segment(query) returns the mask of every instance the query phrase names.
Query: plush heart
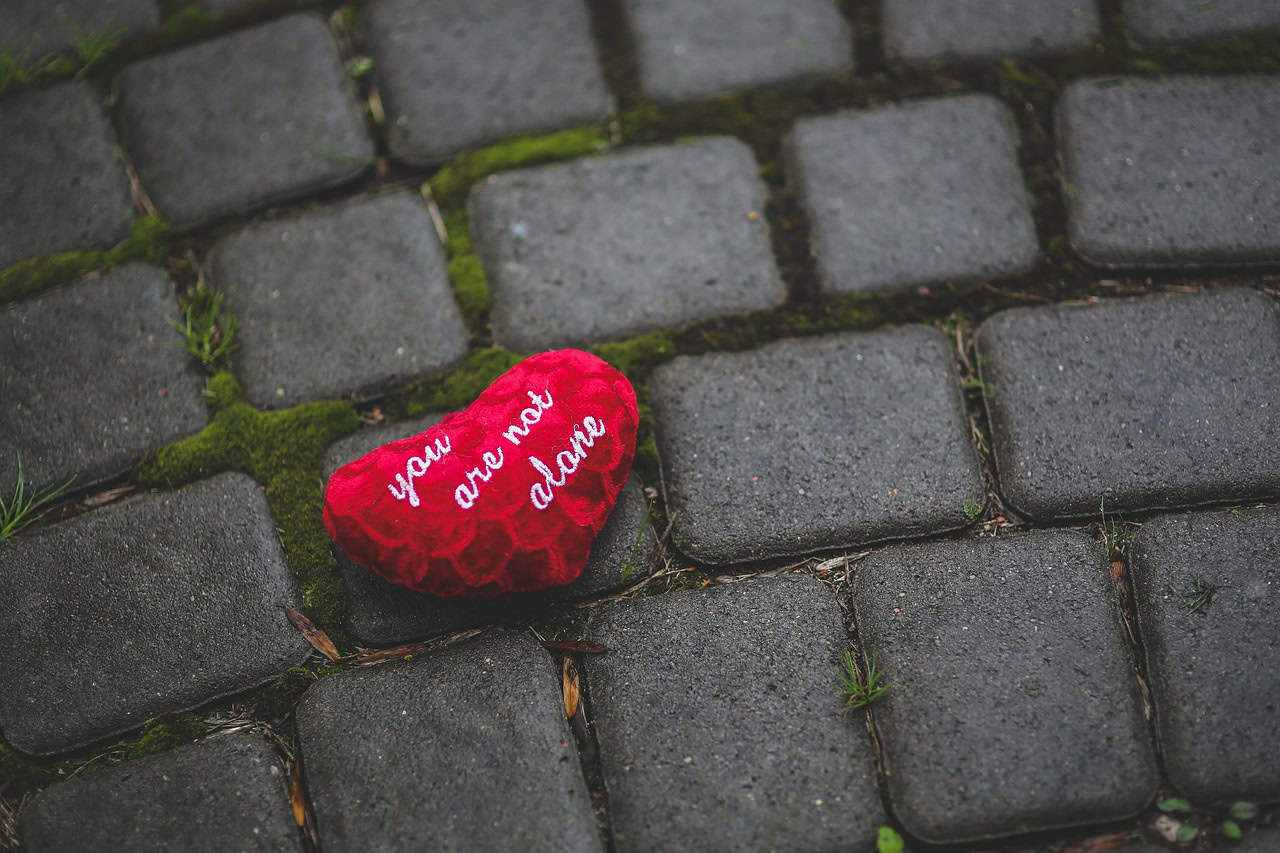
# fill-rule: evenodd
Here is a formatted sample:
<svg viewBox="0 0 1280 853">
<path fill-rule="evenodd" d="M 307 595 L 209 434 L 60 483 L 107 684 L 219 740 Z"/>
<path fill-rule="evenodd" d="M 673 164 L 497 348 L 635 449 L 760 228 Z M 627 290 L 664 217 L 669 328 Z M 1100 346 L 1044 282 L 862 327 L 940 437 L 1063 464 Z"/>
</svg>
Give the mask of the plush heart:
<svg viewBox="0 0 1280 853">
<path fill-rule="evenodd" d="M 391 581 L 436 596 L 488 596 L 560 586 L 577 579 L 587 561 L 594 538 L 605 524 L 633 463 L 638 420 L 636 397 L 628 379 L 601 359 L 574 349 L 532 355 L 499 377 L 466 409 L 419 434 L 387 444 L 334 472 L 325 491 L 323 518 L 329 534 L 353 561 Z"/>
</svg>

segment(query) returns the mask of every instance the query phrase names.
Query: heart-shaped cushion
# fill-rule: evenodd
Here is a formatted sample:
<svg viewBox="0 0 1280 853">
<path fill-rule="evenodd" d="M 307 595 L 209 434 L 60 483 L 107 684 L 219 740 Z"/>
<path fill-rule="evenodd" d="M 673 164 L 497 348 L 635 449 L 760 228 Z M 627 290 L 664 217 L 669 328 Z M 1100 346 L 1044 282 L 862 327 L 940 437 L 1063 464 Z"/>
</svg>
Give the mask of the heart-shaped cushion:
<svg viewBox="0 0 1280 853">
<path fill-rule="evenodd" d="M 631 468 L 639 419 L 635 393 L 625 376 L 602 360 L 578 349 L 542 353 L 521 361 L 493 382 L 467 409 L 416 435 L 389 443 L 335 471 L 325 491 L 323 520 L 330 535 L 352 560 L 395 583 L 438 596 L 488 596 L 560 586 L 577 579 L 588 559 L 592 542 L 606 522 Z"/>
</svg>

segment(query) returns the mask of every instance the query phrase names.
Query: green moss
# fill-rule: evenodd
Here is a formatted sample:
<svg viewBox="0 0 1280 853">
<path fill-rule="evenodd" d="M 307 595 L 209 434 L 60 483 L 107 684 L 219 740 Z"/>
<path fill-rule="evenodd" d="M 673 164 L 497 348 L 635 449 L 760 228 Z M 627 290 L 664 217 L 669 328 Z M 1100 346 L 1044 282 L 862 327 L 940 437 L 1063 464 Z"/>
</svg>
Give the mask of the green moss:
<svg viewBox="0 0 1280 853">
<path fill-rule="evenodd" d="M 243 470 L 263 485 L 281 540 L 302 591 L 304 606 L 317 624 L 339 645 L 350 645 L 342 626 L 345 598 L 321 518 L 323 485 L 318 474 L 323 453 L 333 441 L 358 429 L 359 418 L 351 405 L 340 402 L 309 402 L 284 411 L 272 412 L 257 410 L 242 401 L 236 381 L 227 373 L 219 373 L 210 380 L 206 393 L 213 410 L 213 421 L 200 433 L 147 454 L 135 467 L 134 478 L 140 486 L 170 488 L 227 470 Z"/>
<path fill-rule="evenodd" d="M 189 713 L 156 717 L 148 720 L 144 725 L 142 733 L 136 740 L 126 743 L 123 753 L 124 759 L 129 760 L 164 751 L 196 740 L 209 732 L 210 726 L 197 715 Z"/>
<path fill-rule="evenodd" d="M 474 249 L 470 234 L 469 217 L 464 207 L 460 207 L 445 214 L 447 239 L 446 246 L 449 275 L 455 297 L 463 314 L 464 321 L 475 337 L 482 336 L 491 306 L 491 297 L 483 267 Z"/>
<path fill-rule="evenodd" d="M 101 251 L 71 251 L 29 259 L 0 271 L 0 301 L 9 301 L 39 293 L 49 288 L 70 282 L 91 272 L 135 260 L 145 260 L 159 264 L 166 256 L 172 243 L 182 232 L 176 227 L 156 217 L 148 216 L 136 221 L 129 237 L 110 249 Z"/>
<path fill-rule="evenodd" d="M 500 375 L 521 360 L 521 356 L 499 348 L 488 348 L 475 351 L 461 364 L 450 372 L 415 384 L 409 390 L 404 414 L 408 417 L 417 417 L 430 413 L 459 411 L 469 406 L 480 393 Z"/>
<path fill-rule="evenodd" d="M 676 344 L 668 334 L 660 332 L 654 332 L 629 339 L 624 341 L 601 344 L 593 348 L 593 353 L 618 369 L 633 382 L 641 381 L 650 374 L 655 367 L 676 355 Z"/>
<path fill-rule="evenodd" d="M 273 682 L 260 689 L 251 699 L 256 717 L 268 720 L 278 720 L 291 711 L 304 691 L 321 678 L 346 669 L 344 664 L 326 662 L 322 664 L 292 667 Z"/>
<path fill-rule="evenodd" d="M 576 157 L 604 150 L 610 145 L 605 130 L 595 127 L 583 127 L 547 134 L 517 138 L 485 148 L 459 154 L 428 181 L 434 199 L 441 208 L 451 210 L 463 204 L 472 185 L 490 174 L 507 169 Z"/>
</svg>

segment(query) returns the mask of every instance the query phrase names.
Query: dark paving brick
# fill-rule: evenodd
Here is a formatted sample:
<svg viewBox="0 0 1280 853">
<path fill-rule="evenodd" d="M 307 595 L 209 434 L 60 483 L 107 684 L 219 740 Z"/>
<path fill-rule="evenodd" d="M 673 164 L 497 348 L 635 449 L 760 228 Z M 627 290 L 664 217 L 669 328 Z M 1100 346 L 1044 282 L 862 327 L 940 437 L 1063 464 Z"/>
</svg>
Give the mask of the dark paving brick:
<svg viewBox="0 0 1280 853">
<path fill-rule="evenodd" d="M 592 40 L 587 6 L 580 0 L 380 0 L 366 7 L 364 28 L 388 121 L 388 145 L 393 156 L 409 163 L 428 166 L 461 151 L 516 135 L 550 131 L 605 120 L 610 110 L 610 99 Z"/>
<path fill-rule="evenodd" d="M 312 210 L 299 216 L 253 226 L 216 244 L 211 254 L 211 277 L 228 291 L 240 322 L 235 367 L 249 400 L 259 407 L 287 406 L 318 397 L 355 395 L 387 389 L 418 375 L 443 368 L 466 354 L 468 337 L 450 287 L 444 254 L 425 206 L 413 193 L 391 193 Z"/>
<path fill-rule="evenodd" d="M 129 37 L 136 36 L 156 28 L 161 20 L 156 0 L 24 0 L 6 0 L 4 8 L 4 30 L 0 35 L 0 50 L 7 49 L 15 59 L 25 59 L 33 63 L 46 55 L 61 51 L 72 52 L 79 38 L 96 40 L 114 34 Z"/>
<path fill-rule="evenodd" d="M 423 849 L 601 850 L 600 842 L 574 742 L 565 719 L 558 674 L 548 655 L 527 632 L 495 632 L 409 663 L 348 672 L 324 679 L 308 690 L 297 709 L 301 752 L 323 849 L 373 851 Z"/>
<path fill-rule="evenodd" d="M 947 341 L 937 330 L 913 325 L 893 331 L 778 342 L 751 352 L 682 357 L 657 370 L 651 383 L 657 429 L 672 509 L 680 512 L 673 529 L 674 540 L 690 557 L 713 564 L 806 553 L 876 540 L 939 532 L 966 525 L 965 501 L 984 502 L 985 493 Z"/>
<path fill-rule="evenodd" d="M 1037 518 L 1097 517 L 1104 494 L 1109 509 L 1139 509 L 1186 505 L 1280 493 L 1280 388 L 1275 381 L 1275 367 L 1280 361 L 1280 311 L 1274 301 L 1248 289 L 1005 311 L 984 322 L 977 334 L 981 374 L 995 395 L 986 401 L 1002 495 L 1016 510 Z"/>
<path fill-rule="evenodd" d="M 374 151 L 330 33 L 320 16 L 300 13 L 129 65 L 118 77 L 123 133 L 142 183 L 163 216 L 182 225 L 195 225 L 345 183 L 359 174 Z"/>
<path fill-rule="evenodd" d="M 1008 56 L 1034 56 L 1085 50 L 1100 36 L 1100 21 L 1095 0 L 920 0 L 887 0 L 882 6 L 882 27 L 886 54 L 893 61 L 916 64 L 932 61 L 997 59 Z"/>
<path fill-rule="evenodd" d="M 56 785 L 37 796 L 23 812 L 19 830 L 29 853 L 123 850 L 138 852 L 179 850 L 204 853 L 228 850 L 263 851 L 302 851 L 300 836 L 290 811 L 285 779 L 279 759 L 260 734 L 243 733 L 223 736 L 126 763 Z"/>
<path fill-rule="evenodd" d="M 180 490 L 144 495 L 11 541 L 0 549 L 0 721 L 9 742 L 22 751 L 40 754 L 64 751 L 134 727 L 158 713 L 187 709 L 223 695 L 256 686 L 309 656 L 310 648 L 286 618 L 281 605 L 300 606 L 262 490 L 243 474 L 224 474 Z"/>
<path fill-rule="evenodd" d="M 657 547 L 656 535 L 649 521 L 648 503 L 634 474 L 620 495 L 613 513 L 595 541 L 590 559 L 578 580 L 562 588 L 536 593 L 505 596 L 494 599 L 444 599 L 418 593 L 391 583 L 357 565 L 335 546 L 335 552 L 348 594 L 348 612 L 351 631 L 363 644 L 388 645 L 469 627 L 508 619 L 557 602 L 589 598 L 641 580 L 649 570 Z M 441 420 L 440 414 L 419 421 L 363 430 L 334 444 L 325 457 L 323 473 L 326 479 L 341 466 L 386 443 L 423 431 Z"/>
<path fill-rule="evenodd" d="M 1174 76 L 1157 79 L 1096 78 L 1075 82 L 1065 89 L 1058 113 L 1070 241 L 1086 260 L 1105 266 L 1239 264 L 1280 261 L 1280 182 L 1275 181 L 1275 164 L 1280 158 L 1280 75 L 1209 77 Z"/>
<path fill-rule="evenodd" d="M 1280 29 L 1280 6 L 1272 0 L 1214 0 L 1210 3 L 1187 0 L 1123 0 L 1124 17 L 1138 40 L 1158 42 L 1181 41 L 1229 35 L 1273 32 Z"/>
<path fill-rule="evenodd" d="M 962 282 L 1025 272 L 1036 262 L 1038 249 L 1028 198 L 1017 162 L 1015 125 L 1009 110 L 991 96 L 973 95 L 919 101 L 872 110 L 801 119 L 785 143 L 788 172 L 811 224 L 812 241 L 822 288 L 838 293 L 899 292 L 943 280 Z"/>
<path fill-rule="evenodd" d="M 871 708 L 883 752 L 890 806 L 906 828 L 926 841 L 958 841 L 1127 817 L 1148 805 L 1160 781 L 1132 660 L 1102 547 L 1078 531 L 1047 531 L 1004 538 L 932 543 L 884 549 L 858 565 L 853 594 L 856 623 L 864 648 L 874 649 L 889 688 Z"/>
<path fill-rule="evenodd" d="M 617 850 L 836 850 L 873 850 L 876 827 L 884 821 L 871 749 L 859 715 L 843 715 L 840 695 L 841 655 L 849 647 L 840 612 L 832 594 L 810 577 L 782 577 L 757 579 L 690 593 L 676 593 L 608 605 L 592 613 L 586 635 L 610 649 L 585 664 Z"/>
<path fill-rule="evenodd" d="M 1280 801 L 1280 765 L 1276 761 L 1276 721 L 1280 703 L 1280 508 L 1167 516 L 1145 523 L 1129 551 L 1165 769 L 1177 789 L 1198 804 L 1239 800 Z M 1216 588 L 1209 601 L 1193 612 L 1197 579 Z"/>
<path fill-rule="evenodd" d="M 1249 828 L 1241 842 L 1231 845 L 1228 849 L 1242 853 L 1273 853 L 1280 848 L 1280 826 L 1272 825 L 1264 827 Z"/>
<path fill-rule="evenodd" d="M 30 257 L 75 249 L 100 247 L 117 242 L 129 235 L 133 214 L 125 172 L 113 153 L 115 139 L 98 98 L 88 83 L 70 82 L 0 100 L 0 198 L 4 199 L 5 214 L 0 215 L 0 269 Z"/>
<path fill-rule="evenodd" d="M 714 96 L 742 88 L 792 82 L 848 72 L 853 68 L 852 35 L 849 25 L 830 0 L 704 0 L 695 4 L 670 0 L 624 0 L 623 7 L 635 44 L 642 90 L 657 102 L 668 103 Z"/>
<path fill-rule="evenodd" d="M 473 191 L 470 202 L 473 237 L 492 286 L 494 335 L 499 344 L 522 351 L 628 335 L 778 305 L 787 297 L 774 262 L 764 215 L 765 191 L 749 148 L 731 138 L 710 138 L 682 145 L 645 148 L 548 167 L 509 172 L 489 178 Z"/>
<path fill-rule="evenodd" d="M 158 268 L 135 264 L 0 309 L 0 352 L 4 355 L 0 377 L 0 429 L 4 447 L 0 455 L 0 494 L 11 495 L 17 472 L 15 452 L 20 455 L 29 487 L 60 483 L 75 475 L 75 486 L 84 486 L 127 469 L 143 452 L 197 432 L 208 420 L 201 394 L 202 381 L 192 360 L 175 345 L 179 337 L 165 320 L 177 316 L 178 306 L 172 285 Z"/>
</svg>

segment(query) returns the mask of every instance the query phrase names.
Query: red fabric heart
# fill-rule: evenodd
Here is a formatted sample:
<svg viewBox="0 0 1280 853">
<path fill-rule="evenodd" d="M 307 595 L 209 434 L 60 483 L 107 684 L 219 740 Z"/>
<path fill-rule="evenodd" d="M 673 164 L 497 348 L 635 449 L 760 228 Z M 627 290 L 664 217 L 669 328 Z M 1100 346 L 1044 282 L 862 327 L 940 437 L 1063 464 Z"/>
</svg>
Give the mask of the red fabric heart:
<svg viewBox="0 0 1280 853">
<path fill-rule="evenodd" d="M 560 586 L 577 579 L 587 561 L 594 538 L 605 524 L 633 463 L 638 420 L 636 394 L 626 378 L 603 360 L 575 349 L 532 355 L 499 377 L 466 409 L 419 434 L 387 444 L 336 471 L 328 481 L 322 515 L 329 534 L 353 561 L 398 584 L 439 596 L 488 596 Z"/>
</svg>

